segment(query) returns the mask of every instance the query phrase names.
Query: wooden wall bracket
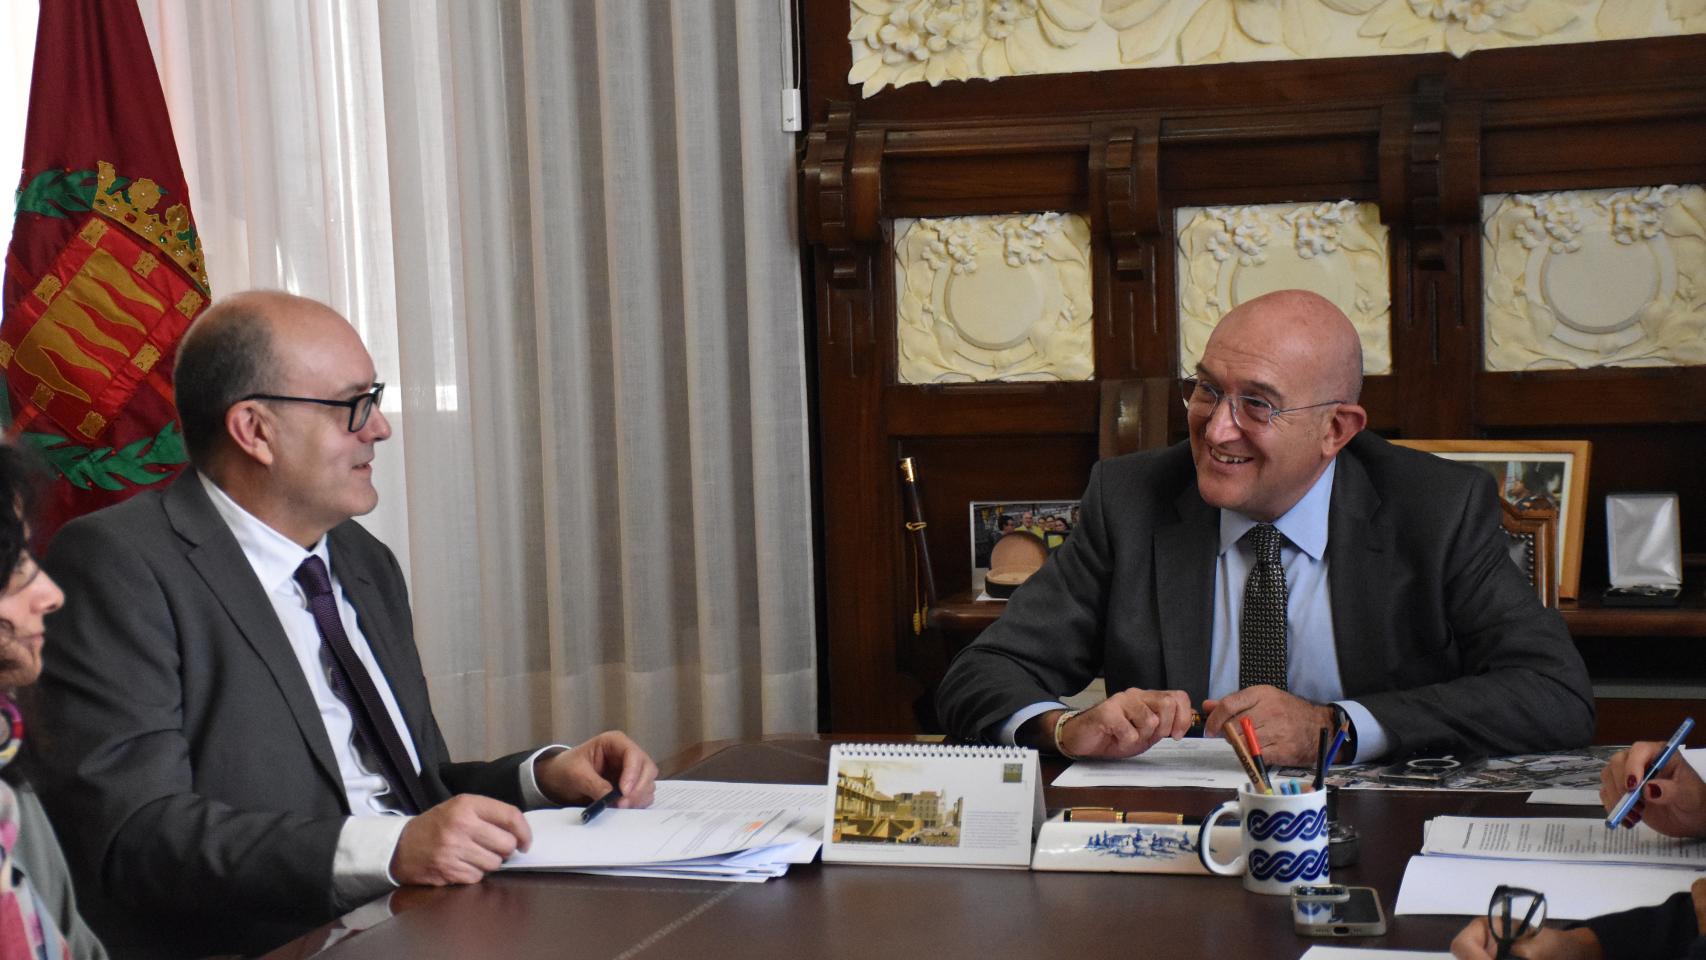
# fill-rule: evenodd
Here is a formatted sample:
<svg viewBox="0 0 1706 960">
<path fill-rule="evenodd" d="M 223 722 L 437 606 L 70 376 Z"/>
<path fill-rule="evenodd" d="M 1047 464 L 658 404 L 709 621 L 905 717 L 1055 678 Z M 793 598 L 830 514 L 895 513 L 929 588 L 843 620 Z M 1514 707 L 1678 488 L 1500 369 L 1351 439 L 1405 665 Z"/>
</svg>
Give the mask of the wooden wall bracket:
<svg viewBox="0 0 1706 960">
<path fill-rule="evenodd" d="M 803 170 L 802 202 L 803 230 L 808 243 L 826 248 L 831 267 L 831 283 L 844 285 L 858 282 L 859 247 L 877 243 L 881 237 L 879 214 L 882 205 L 881 188 L 881 163 L 886 132 L 882 127 L 859 129 L 851 104 L 832 104 L 825 124 L 808 135 Z"/>
<path fill-rule="evenodd" d="M 1443 76 L 1429 75 L 1418 79 L 1414 97 L 1407 103 L 1388 105 L 1383 112 L 1380 148 L 1379 191 L 1383 218 L 1389 225 L 1408 225 L 1418 266 L 1425 270 L 1455 269 L 1452 255 L 1456 242 L 1447 238 L 1458 228 L 1478 229 L 1481 182 L 1481 103 L 1471 100 L 1449 100 Z"/>
<path fill-rule="evenodd" d="M 1150 263 L 1146 248 L 1161 236 L 1159 184 L 1159 118 L 1144 118 L 1135 125 L 1117 127 L 1099 135 L 1090 155 L 1093 204 L 1101 214 L 1113 257 L 1114 269 L 1126 279 L 1140 279 Z"/>
</svg>

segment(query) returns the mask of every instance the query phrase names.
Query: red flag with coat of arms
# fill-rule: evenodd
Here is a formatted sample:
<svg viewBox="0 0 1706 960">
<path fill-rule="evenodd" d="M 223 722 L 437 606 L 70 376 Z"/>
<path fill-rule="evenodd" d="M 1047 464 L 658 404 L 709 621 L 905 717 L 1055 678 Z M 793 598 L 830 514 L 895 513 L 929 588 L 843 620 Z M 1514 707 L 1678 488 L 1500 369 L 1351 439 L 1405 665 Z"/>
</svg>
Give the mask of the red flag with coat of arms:
<svg viewBox="0 0 1706 960">
<path fill-rule="evenodd" d="M 23 161 L 12 240 L 6 255 L 0 340 L 0 370 L 4 371 L 7 436 L 36 450 L 55 474 L 37 524 L 38 539 L 44 543 L 66 520 L 170 481 L 187 461 L 170 384 L 176 346 L 186 328 L 211 300 L 201 249 L 154 59 L 134 0 L 41 0 Z"/>
</svg>

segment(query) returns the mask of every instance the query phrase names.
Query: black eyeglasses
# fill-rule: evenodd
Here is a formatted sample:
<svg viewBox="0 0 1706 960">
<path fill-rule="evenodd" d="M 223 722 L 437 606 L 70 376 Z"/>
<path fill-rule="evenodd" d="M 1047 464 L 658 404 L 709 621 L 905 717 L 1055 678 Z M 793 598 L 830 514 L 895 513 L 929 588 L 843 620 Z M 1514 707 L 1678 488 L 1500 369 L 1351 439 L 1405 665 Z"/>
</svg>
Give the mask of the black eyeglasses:
<svg viewBox="0 0 1706 960">
<path fill-rule="evenodd" d="M 1515 944 L 1538 933 L 1546 917 L 1546 902 L 1544 894 L 1534 890 L 1500 884 L 1494 891 L 1490 900 L 1487 917 L 1491 934 L 1497 946 L 1494 960 L 1505 960 L 1512 957 Z"/>
<path fill-rule="evenodd" d="M 1297 411 L 1344 403 L 1342 400 L 1332 400 L 1286 408 L 1277 408 L 1270 402 L 1262 398 L 1245 395 L 1228 394 L 1207 382 L 1196 378 L 1187 378 L 1180 382 L 1182 398 L 1190 415 L 1209 418 L 1222 400 L 1228 401 L 1234 423 L 1241 429 L 1265 428 L 1277 417 Z"/>
<path fill-rule="evenodd" d="M 346 400 L 338 400 L 296 396 L 263 394 L 259 393 L 246 396 L 241 400 L 263 400 L 308 403 L 334 407 L 347 408 L 349 412 L 348 429 L 351 433 L 359 432 L 366 424 L 372 412 L 377 407 L 386 385 L 381 382 L 374 382 L 370 391 Z"/>
</svg>

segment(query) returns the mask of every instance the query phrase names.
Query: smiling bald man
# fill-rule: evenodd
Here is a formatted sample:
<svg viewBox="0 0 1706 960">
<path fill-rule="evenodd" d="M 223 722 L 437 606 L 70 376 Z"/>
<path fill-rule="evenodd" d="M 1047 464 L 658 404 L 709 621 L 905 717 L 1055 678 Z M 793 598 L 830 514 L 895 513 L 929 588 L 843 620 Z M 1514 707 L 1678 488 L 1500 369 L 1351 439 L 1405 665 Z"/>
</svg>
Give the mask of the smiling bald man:
<svg viewBox="0 0 1706 960">
<path fill-rule="evenodd" d="M 1184 736 L 1200 710 L 1206 736 L 1246 715 L 1253 721 L 1270 764 L 1314 763 L 1318 729 L 1350 720 L 1354 740 L 1340 760 L 1368 761 L 1441 750 L 1502 754 L 1584 746 L 1595 728 L 1592 694 L 1585 666 L 1557 612 L 1544 609 L 1505 549 L 1496 490 L 1485 472 L 1363 434 L 1360 343 L 1351 322 L 1328 300 L 1306 291 L 1288 289 L 1247 301 L 1223 317 L 1181 393 L 1188 412 L 1189 442 L 1103 461 L 1093 469 L 1074 535 L 1014 594 L 1001 618 L 955 658 L 939 689 L 939 712 L 954 735 L 1028 745 L 1074 757 L 1117 758 L 1141 754 L 1163 738 Z M 1086 711 L 1069 712 L 1059 700 L 1105 674 L 1110 697 Z"/>
</svg>

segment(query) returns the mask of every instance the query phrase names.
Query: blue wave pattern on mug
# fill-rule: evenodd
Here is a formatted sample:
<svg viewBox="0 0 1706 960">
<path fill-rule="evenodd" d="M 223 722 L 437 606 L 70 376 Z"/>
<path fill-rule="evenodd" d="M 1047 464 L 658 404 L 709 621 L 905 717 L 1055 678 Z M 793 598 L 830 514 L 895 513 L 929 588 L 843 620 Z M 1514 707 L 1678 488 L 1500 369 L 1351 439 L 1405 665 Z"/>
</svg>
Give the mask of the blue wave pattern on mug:
<svg viewBox="0 0 1706 960">
<path fill-rule="evenodd" d="M 1297 814 L 1283 811 L 1271 813 L 1263 810 L 1252 811 L 1249 815 L 1246 829 L 1253 840 L 1258 841 L 1276 840 L 1280 842 L 1313 841 L 1325 835 L 1327 831 L 1327 818 L 1325 809 L 1321 808 Z"/>
<path fill-rule="evenodd" d="M 1328 851 L 1324 848 L 1294 853 L 1286 850 L 1271 854 L 1263 850 L 1252 851 L 1249 856 L 1249 871 L 1256 879 L 1262 881 L 1276 880 L 1286 883 L 1326 878 L 1328 870 Z"/>
</svg>

